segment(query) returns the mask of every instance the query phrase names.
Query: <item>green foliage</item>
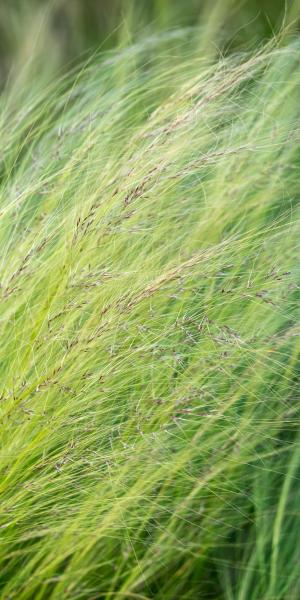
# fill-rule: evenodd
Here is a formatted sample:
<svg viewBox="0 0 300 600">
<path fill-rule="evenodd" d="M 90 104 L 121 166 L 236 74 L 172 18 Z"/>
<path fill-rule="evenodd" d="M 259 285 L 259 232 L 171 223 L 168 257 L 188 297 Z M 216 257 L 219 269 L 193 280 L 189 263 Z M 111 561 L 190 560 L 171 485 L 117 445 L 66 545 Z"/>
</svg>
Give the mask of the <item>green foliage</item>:
<svg viewBox="0 0 300 600">
<path fill-rule="evenodd" d="M 126 44 L 129 38 L 143 36 L 146 28 L 152 33 L 175 28 L 199 25 L 205 26 L 205 47 L 212 43 L 221 51 L 248 46 L 272 37 L 279 32 L 283 23 L 295 29 L 299 26 L 300 0 L 129 0 L 3 0 L 0 4 L 0 81 L 5 82 L 8 76 L 23 69 L 32 56 L 39 57 L 40 63 L 38 72 L 55 72 L 62 64 L 66 69 L 70 61 L 80 61 L 84 52 L 92 49 L 108 49 Z"/>
<path fill-rule="evenodd" d="M 299 173 L 299 43 L 296 39 L 283 47 L 270 44 L 256 52 L 216 58 L 200 51 L 204 31 L 183 29 L 169 34 L 153 35 L 119 51 L 93 57 L 82 69 L 40 90 L 40 84 L 28 86 L 25 74 L 1 95 L 0 236 L 1 511 L 0 576 L 1 598 L 24 600 L 115 598 L 158 599 L 295 600 L 299 598 L 299 434 Z"/>
</svg>

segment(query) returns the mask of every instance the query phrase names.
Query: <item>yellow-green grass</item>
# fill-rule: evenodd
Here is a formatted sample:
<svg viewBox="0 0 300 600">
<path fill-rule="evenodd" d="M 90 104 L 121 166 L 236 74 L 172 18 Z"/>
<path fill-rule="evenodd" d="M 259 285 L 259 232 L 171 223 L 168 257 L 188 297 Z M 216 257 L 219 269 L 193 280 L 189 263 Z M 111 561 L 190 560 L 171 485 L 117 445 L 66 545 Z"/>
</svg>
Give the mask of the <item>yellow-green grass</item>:
<svg viewBox="0 0 300 600">
<path fill-rule="evenodd" d="M 255 53 L 204 59 L 185 30 L 151 38 L 118 52 L 94 58 L 80 71 L 40 91 L 23 83 L 21 96 L 8 91 L 1 98 L 0 275 L 1 467 L 1 598 L 23 600 L 116 598 L 159 599 L 297 600 L 300 594 L 298 571 L 299 547 L 299 361 L 299 44 L 296 39 L 284 48 L 269 45 Z"/>
</svg>

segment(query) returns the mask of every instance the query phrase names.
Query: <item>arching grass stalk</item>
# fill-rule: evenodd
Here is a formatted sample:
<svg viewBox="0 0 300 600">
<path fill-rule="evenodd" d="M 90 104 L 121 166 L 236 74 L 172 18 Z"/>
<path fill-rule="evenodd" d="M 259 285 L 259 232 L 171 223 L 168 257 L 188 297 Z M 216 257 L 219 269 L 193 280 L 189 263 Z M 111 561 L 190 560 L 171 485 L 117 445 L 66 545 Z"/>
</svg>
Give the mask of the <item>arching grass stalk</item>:
<svg viewBox="0 0 300 600">
<path fill-rule="evenodd" d="M 102 56 L 80 72 L 40 92 L 23 90 L 22 105 L 9 95 L 1 99 L 0 271 L 1 275 L 1 459 L 1 598 L 36 599 L 148 598 L 169 599 L 222 598 L 244 600 L 298 599 L 300 591 L 297 566 L 300 528 L 297 510 L 299 443 L 296 433 L 299 422 L 299 304 L 299 41 L 284 48 L 267 47 L 252 55 L 237 55 L 212 62 L 202 58 L 182 31 L 146 40 L 119 53 Z"/>
</svg>

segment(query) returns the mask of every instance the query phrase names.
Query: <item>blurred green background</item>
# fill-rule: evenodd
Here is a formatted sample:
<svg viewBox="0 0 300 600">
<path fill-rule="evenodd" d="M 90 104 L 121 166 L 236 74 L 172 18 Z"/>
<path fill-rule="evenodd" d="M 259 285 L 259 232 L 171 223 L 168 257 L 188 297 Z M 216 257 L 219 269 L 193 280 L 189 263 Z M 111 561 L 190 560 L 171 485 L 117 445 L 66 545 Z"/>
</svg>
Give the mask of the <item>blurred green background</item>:
<svg viewBox="0 0 300 600">
<path fill-rule="evenodd" d="M 214 43 L 221 51 L 252 45 L 277 33 L 283 23 L 293 23 L 293 28 L 297 27 L 300 11 L 300 0 L 54 0 L 0 0 L 0 80 L 2 85 L 10 74 L 21 68 L 34 55 L 39 61 L 39 70 L 47 72 L 81 59 L 83 54 L 90 49 L 102 47 L 106 49 L 123 44 L 145 32 L 168 30 L 175 27 L 205 24 L 210 36 L 209 43 Z"/>
</svg>

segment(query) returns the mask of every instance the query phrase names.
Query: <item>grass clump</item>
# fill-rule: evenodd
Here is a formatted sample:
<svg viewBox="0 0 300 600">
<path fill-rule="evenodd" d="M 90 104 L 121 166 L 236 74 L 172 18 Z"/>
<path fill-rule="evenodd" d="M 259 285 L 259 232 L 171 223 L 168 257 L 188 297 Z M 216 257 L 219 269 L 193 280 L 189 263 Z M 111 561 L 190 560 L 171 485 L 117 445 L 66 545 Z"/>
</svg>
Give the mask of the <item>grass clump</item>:
<svg viewBox="0 0 300 600">
<path fill-rule="evenodd" d="M 270 45 L 255 54 L 205 60 L 191 45 L 185 31 L 150 38 L 120 52 L 96 58 L 81 71 L 42 91 L 23 90 L 22 105 L 9 93 L 1 98 L 1 354 L 1 598 L 36 599 L 148 598 L 169 599 L 222 598 L 244 600 L 299 599 L 298 559 L 299 425 L 299 304 L 299 41 L 282 48 Z"/>
</svg>

